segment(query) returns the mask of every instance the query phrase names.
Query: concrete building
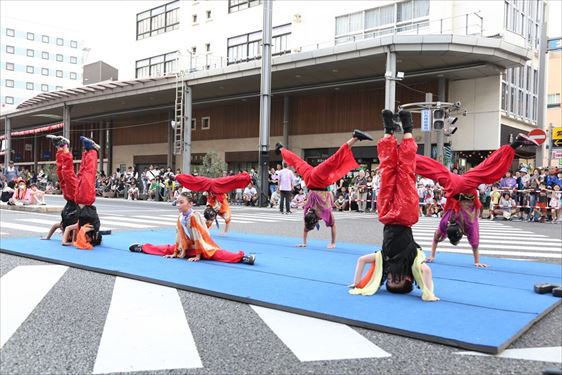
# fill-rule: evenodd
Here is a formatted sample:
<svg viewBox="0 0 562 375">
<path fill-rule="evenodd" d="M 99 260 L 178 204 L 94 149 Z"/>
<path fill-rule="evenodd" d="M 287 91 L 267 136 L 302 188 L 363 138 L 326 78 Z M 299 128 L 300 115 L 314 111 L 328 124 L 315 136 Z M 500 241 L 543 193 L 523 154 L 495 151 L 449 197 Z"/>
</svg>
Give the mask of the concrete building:
<svg viewBox="0 0 562 375">
<path fill-rule="evenodd" d="M 54 91 L 80 86 L 82 81 L 82 50 L 83 46 L 79 35 L 66 30 L 26 22 L 19 20 L 3 17 L 0 29 L 0 57 L 1 65 L 0 70 L 1 96 L 2 110 L 7 110 L 40 93 Z"/>
<path fill-rule="evenodd" d="M 105 81 L 114 81 L 118 80 L 118 70 L 110 65 L 102 61 L 98 61 L 96 62 L 84 65 L 83 70 L 83 84 L 85 85 L 92 84 Z"/>
<path fill-rule="evenodd" d="M 548 71 L 547 94 L 547 122 L 553 138 L 550 147 L 549 165 L 562 166 L 562 116 L 561 103 L 562 81 L 562 37 L 549 39 L 548 46 Z"/>
<path fill-rule="evenodd" d="M 377 137 L 382 134 L 381 110 L 393 102 L 396 110 L 400 104 L 425 101 L 426 93 L 432 93 L 434 101 L 451 102 L 460 101 L 467 114 L 458 120 L 458 132 L 444 140 L 451 152 L 451 162 L 467 167 L 478 163 L 490 152 L 507 142 L 519 132 L 526 132 L 538 126 L 538 50 L 544 0 L 439 1 L 409 0 L 405 1 L 349 1 L 343 2 L 273 1 L 273 32 L 271 145 L 280 140 L 312 163 L 320 162 L 344 142 L 355 127 L 365 129 Z M 112 168 L 125 165 L 170 164 L 182 168 L 182 156 L 173 154 L 175 133 L 169 123 L 177 117 L 175 102 L 178 88 L 189 87 L 191 95 L 191 160 L 195 165 L 208 150 L 215 150 L 234 169 L 256 166 L 258 157 L 259 107 L 262 4 L 260 0 L 231 0 L 222 2 L 204 1 L 141 2 L 135 21 L 136 40 L 129 69 L 123 76 L 135 76 L 134 80 L 61 91 L 58 97 L 40 96 L 21 104 L 17 112 L 1 119 L 0 126 L 7 124 L 13 130 L 47 124 L 32 117 L 34 113 L 52 113 L 65 118 L 65 132 L 79 132 L 82 127 L 107 142 L 106 165 Z M 376 147 L 371 144 L 353 148 L 358 162 L 368 168 L 377 164 Z M 416 125 L 415 134 L 420 153 L 424 153 L 424 135 L 419 126 L 419 117 L 415 115 Z M 425 151 L 434 154 L 437 136 L 431 135 L 432 148 Z M 533 151 L 521 153 L 522 160 L 534 158 Z M 405 73 L 401 82 L 394 78 L 397 71 Z"/>
</svg>

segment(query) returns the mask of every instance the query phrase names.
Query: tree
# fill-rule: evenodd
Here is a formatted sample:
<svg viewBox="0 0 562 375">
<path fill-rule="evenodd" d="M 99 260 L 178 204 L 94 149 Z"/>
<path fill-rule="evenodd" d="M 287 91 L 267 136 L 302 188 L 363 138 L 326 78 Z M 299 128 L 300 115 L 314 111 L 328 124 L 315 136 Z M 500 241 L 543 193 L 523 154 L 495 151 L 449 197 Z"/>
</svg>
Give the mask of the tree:
<svg viewBox="0 0 562 375">
<path fill-rule="evenodd" d="M 209 151 L 204 155 L 202 165 L 200 166 L 194 166 L 193 171 L 201 175 L 208 177 L 223 177 L 223 172 L 227 170 L 227 166 L 225 162 L 221 159 L 217 153 L 213 151 Z"/>
</svg>

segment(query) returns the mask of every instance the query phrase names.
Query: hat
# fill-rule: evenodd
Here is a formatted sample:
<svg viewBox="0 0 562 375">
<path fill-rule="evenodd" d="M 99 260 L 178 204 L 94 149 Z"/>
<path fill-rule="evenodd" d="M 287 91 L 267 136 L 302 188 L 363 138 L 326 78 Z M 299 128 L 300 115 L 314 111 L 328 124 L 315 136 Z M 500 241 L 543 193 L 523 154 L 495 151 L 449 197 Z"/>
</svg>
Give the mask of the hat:
<svg viewBox="0 0 562 375">
<path fill-rule="evenodd" d="M 524 167 L 520 169 L 520 172 L 523 173 L 528 173 L 527 168 Z"/>
</svg>

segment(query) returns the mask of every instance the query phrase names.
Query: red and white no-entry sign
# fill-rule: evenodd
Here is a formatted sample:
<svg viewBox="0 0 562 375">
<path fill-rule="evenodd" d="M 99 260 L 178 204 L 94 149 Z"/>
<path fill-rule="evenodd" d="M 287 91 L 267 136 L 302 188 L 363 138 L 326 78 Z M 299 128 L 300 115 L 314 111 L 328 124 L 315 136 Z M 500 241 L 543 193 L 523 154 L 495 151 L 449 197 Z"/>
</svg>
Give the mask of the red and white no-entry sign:
<svg viewBox="0 0 562 375">
<path fill-rule="evenodd" d="M 540 145 L 544 143 L 546 139 L 546 132 L 540 129 L 533 129 L 528 133 L 529 137 L 535 141 Z"/>
</svg>

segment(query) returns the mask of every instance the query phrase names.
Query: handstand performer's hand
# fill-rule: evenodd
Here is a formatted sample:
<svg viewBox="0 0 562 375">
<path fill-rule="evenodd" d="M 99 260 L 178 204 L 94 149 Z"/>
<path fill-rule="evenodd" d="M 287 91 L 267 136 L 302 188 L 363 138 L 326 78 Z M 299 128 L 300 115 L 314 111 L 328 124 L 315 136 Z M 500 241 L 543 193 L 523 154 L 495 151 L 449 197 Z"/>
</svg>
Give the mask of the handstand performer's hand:
<svg viewBox="0 0 562 375">
<path fill-rule="evenodd" d="M 177 257 L 176 254 L 167 254 L 169 255 L 164 255 L 165 258 L 175 258 Z"/>
<path fill-rule="evenodd" d="M 305 243 L 300 243 L 302 244 L 297 244 L 296 247 L 303 248 L 307 247 L 307 244 Z"/>
<path fill-rule="evenodd" d="M 426 263 L 430 263 L 434 261 L 434 257 L 430 256 L 426 258 L 425 261 Z"/>
<path fill-rule="evenodd" d="M 191 262 L 196 262 L 200 260 L 200 256 L 198 254 L 197 256 L 186 259 Z"/>
<path fill-rule="evenodd" d="M 331 243 L 327 245 L 328 250 L 329 249 L 332 249 L 336 247 L 336 244 L 335 243 Z"/>
</svg>

